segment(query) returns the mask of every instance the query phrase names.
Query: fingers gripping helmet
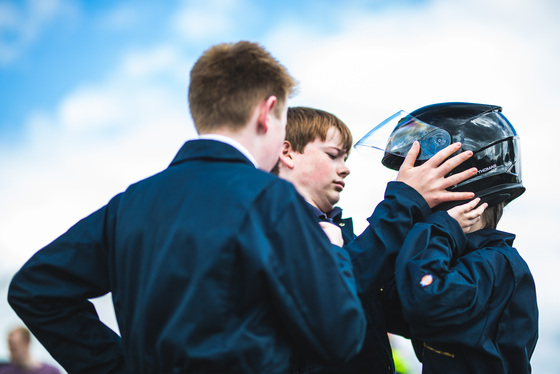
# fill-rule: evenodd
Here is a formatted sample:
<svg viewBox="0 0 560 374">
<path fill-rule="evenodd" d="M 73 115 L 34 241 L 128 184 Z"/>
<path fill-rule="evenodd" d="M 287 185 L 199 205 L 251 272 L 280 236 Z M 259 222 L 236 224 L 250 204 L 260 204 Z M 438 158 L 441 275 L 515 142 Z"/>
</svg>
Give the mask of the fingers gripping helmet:
<svg viewBox="0 0 560 374">
<path fill-rule="evenodd" d="M 461 142 L 462 147 L 457 153 L 469 150 L 473 151 L 473 156 L 454 169 L 449 175 L 456 174 L 475 166 L 479 171 L 476 175 L 448 189 L 452 191 L 469 191 L 491 206 L 504 202 L 508 203 L 519 196 L 525 191 L 521 178 L 521 161 L 518 136 L 512 125 L 501 112 L 502 107 L 491 105 L 467 103 L 441 103 L 423 107 L 410 113 L 399 112 L 375 128 L 356 144 L 379 148 L 385 151 L 382 163 L 387 167 L 395 170 L 399 169 L 408 151 L 416 139 L 422 147 L 417 160 L 417 165 L 424 162 L 440 150 L 455 142 Z M 376 146 L 376 140 L 387 126 L 392 130 L 389 136 L 385 136 L 385 145 L 380 147 Z M 448 209 L 463 202 L 451 202 L 438 205 L 435 210 Z"/>
</svg>

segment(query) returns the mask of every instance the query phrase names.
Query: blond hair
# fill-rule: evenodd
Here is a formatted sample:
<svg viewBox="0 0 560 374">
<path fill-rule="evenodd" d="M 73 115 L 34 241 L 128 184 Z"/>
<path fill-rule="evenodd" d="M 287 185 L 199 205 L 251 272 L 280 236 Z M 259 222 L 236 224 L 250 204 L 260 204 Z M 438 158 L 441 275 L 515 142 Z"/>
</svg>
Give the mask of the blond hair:
<svg viewBox="0 0 560 374">
<path fill-rule="evenodd" d="M 308 143 L 313 142 L 318 136 L 322 141 L 326 141 L 328 131 L 332 127 L 336 128 L 340 133 L 342 138 L 342 148 L 349 155 L 353 141 L 351 133 L 346 124 L 333 114 L 322 110 L 306 107 L 290 107 L 288 110 L 288 116 L 285 140 L 290 142 L 292 148 L 298 153 L 302 153 Z"/>
<path fill-rule="evenodd" d="M 227 43 L 215 45 L 203 53 L 191 70 L 188 96 L 190 111 L 196 128 L 199 133 L 205 133 L 222 126 L 226 125 L 234 130 L 242 128 L 248 121 L 257 103 L 274 95 L 278 100 L 273 113 L 279 118 L 288 98 L 294 91 L 297 83 L 284 67 L 275 59 L 259 44 L 245 41 L 234 43 Z"/>
</svg>

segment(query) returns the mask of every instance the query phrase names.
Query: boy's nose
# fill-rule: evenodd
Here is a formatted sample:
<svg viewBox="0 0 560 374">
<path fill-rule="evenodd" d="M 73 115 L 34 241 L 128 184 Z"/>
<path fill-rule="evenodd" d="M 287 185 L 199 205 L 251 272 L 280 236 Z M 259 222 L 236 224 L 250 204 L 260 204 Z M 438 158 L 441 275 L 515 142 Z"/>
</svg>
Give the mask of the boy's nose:
<svg viewBox="0 0 560 374">
<path fill-rule="evenodd" d="M 350 174 L 350 169 L 344 164 L 339 170 L 338 174 L 344 178 Z"/>
</svg>

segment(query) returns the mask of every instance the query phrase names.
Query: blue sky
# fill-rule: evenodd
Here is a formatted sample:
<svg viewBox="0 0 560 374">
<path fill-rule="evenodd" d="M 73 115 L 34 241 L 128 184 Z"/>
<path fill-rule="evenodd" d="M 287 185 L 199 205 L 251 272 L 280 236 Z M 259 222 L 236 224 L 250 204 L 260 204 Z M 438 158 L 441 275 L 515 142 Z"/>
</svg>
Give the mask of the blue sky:
<svg viewBox="0 0 560 374">
<path fill-rule="evenodd" d="M 0 0 L 0 259 L 0 300 L 5 299 L 5 286 L 13 273 L 35 252 L 132 183 L 165 168 L 184 141 L 195 136 L 186 100 L 190 67 L 202 52 L 215 43 L 245 39 L 262 43 L 300 81 L 300 92 L 289 104 L 312 106 L 333 112 L 349 125 L 356 140 L 378 123 L 399 110 L 411 111 L 425 105 L 445 101 L 466 101 L 500 105 L 520 135 L 523 158 L 523 179 L 527 192 L 507 208 L 499 228 L 517 233 L 516 246 L 532 268 L 537 284 L 541 317 L 541 337 L 533 361 L 536 373 L 559 373 L 557 353 L 560 348 L 560 302 L 556 288 L 560 266 L 560 237 L 555 234 L 560 226 L 560 201 L 553 188 L 559 179 L 554 168 L 560 129 L 555 119 L 560 96 L 560 3 L 554 0 L 511 1 L 507 0 L 448 0 L 296 1 L 270 2 L 252 0 L 140 1 Z M 349 160 L 351 172 L 340 203 L 359 231 L 383 194 L 384 186 L 395 174 L 382 168 L 375 156 L 354 151 Z M 17 320 L 5 302 L 0 302 L 0 333 Z M 98 306 L 109 324 L 114 323 L 106 301 Z M 8 353 L 0 337 L 0 357 Z"/>
<path fill-rule="evenodd" d="M 124 1 L 79 1 L 75 2 L 54 0 L 32 1 L 0 1 L 0 10 L 3 22 L 0 26 L 0 81 L 5 88 L 0 93 L 0 129 L 3 141 L 20 141 L 22 134 L 20 124 L 31 110 L 45 110 L 56 105 L 57 101 L 78 83 L 98 80 L 131 50 L 147 48 L 163 41 L 174 43 L 187 56 L 194 58 L 210 45 L 227 39 L 232 41 L 245 38 L 257 39 L 263 30 L 274 28 L 276 24 L 287 22 L 300 23 L 312 22 L 316 32 L 327 34 L 337 32 L 336 9 L 358 7 L 359 1 L 335 2 L 331 1 L 287 2 L 193 1 L 188 2 Z M 417 3 L 422 1 L 373 1 L 365 5 L 364 10 L 381 10 L 385 8 Z M 186 21 L 200 22 L 200 27 L 179 25 L 181 15 L 176 11 L 186 4 L 191 9 L 192 15 L 185 15 Z"/>
<path fill-rule="evenodd" d="M 10 90 L 3 89 L 0 96 L 2 115 L 0 128 L 3 135 L 20 135 L 18 123 L 22 122 L 29 111 L 37 108 L 44 109 L 51 107 L 78 82 L 98 80 L 122 55 L 122 49 L 154 42 L 155 38 L 161 37 L 161 33 L 154 34 L 149 30 L 160 29 L 161 25 L 154 22 L 146 23 L 144 28 L 137 25 L 152 20 L 161 20 L 160 17 L 144 17 L 140 11 L 127 11 L 124 4 L 116 9 L 112 2 L 79 2 L 73 5 L 49 1 L 3 1 L 0 6 L 4 14 L 13 13 L 13 24 L 2 27 L 2 51 L 0 63 L 0 78 L 3 87 L 10 87 Z M 152 7 L 156 16 L 165 10 Z M 133 6 L 132 1 L 125 6 Z M 112 9 L 106 5 L 113 5 Z"/>
</svg>

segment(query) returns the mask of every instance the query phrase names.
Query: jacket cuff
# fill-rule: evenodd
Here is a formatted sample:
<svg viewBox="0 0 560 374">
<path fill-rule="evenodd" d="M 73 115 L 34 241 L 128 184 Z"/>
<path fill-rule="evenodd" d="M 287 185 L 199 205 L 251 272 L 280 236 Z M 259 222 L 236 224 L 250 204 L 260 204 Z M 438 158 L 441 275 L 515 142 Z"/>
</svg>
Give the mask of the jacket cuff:
<svg viewBox="0 0 560 374">
<path fill-rule="evenodd" d="M 415 207 L 421 216 L 421 220 L 425 219 L 432 214 L 432 210 L 427 203 L 420 193 L 419 193 L 413 188 L 403 182 L 397 181 L 392 181 L 387 184 L 385 192 L 385 198 L 392 196 L 398 199 L 406 205 Z"/>
<path fill-rule="evenodd" d="M 444 232 L 446 232 L 452 242 L 452 250 L 454 256 L 461 256 L 464 249 L 466 248 L 467 240 L 466 236 L 457 220 L 452 217 L 445 211 L 438 211 L 428 216 L 426 222 L 435 226 L 439 228 Z"/>
</svg>

